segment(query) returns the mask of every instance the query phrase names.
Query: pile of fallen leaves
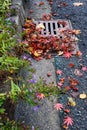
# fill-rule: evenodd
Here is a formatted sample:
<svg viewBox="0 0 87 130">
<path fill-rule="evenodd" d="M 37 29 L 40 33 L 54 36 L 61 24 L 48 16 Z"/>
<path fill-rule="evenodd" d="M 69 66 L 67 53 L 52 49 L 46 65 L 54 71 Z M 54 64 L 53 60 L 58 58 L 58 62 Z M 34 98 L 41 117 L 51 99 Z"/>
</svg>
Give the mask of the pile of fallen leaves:
<svg viewBox="0 0 87 130">
<path fill-rule="evenodd" d="M 23 40 L 21 44 L 23 47 L 24 51 L 25 51 L 31 54 L 33 58 L 35 58 L 37 60 L 41 60 L 43 57 L 49 59 L 51 58 L 53 54 L 63 55 L 68 58 L 72 56 L 72 52 L 73 52 L 75 48 L 74 49 L 74 45 L 76 41 L 77 40 L 75 36 L 72 35 L 79 34 L 80 32 L 80 30 L 62 29 L 64 28 L 60 29 L 60 36 L 51 36 L 53 35 L 43 36 L 41 33 L 43 29 L 45 29 L 44 25 L 41 23 L 40 22 L 37 26 L 33 20 L 29 20 L 27 19 L 23 27 Z M 63 23 L 62 20 L 61 23 Z M 61 36 L 63 37 L 60 37 Z"/>
</svg>

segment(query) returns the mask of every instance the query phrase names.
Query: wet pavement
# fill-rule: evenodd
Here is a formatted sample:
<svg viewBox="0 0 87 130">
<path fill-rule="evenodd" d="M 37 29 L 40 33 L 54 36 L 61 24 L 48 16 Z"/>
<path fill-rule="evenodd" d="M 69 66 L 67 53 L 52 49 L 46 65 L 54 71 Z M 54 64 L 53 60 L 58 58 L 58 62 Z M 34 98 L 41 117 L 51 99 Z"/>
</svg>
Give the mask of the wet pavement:
<svg viewBox="0 0 87 130">
<path fill-rule="evenodd" d="M 72 74 L 75 71 L 73 70 L 82 66 L 87 66 L 87 1 L 85 0 L 81 0 L 79 1 L 83 4 L 79 6 L 74 6 L 73 3 L 75 2 L 79 2 L 78 0 L 74 1 L 75 0 L 65 0 L 67 1 L 61 0 L 54 0 L 53 3 L 53 7 L 52 7 L 54 14 L 55 14 L 54 19 L 67 19 L 71 20 L 71 23 L 74 29 L 80 29 L 82 34 L 78 35 L 79 40 L 78 43 L 79 48 L 82 53 L 82 57 L 79 59 L 74 58 L 74 60 L 70 59 L 71 62 L 75 64 L 75 68 L 74 69 L 70 69 L 68 72 L 69 68 L 67 70 L 68 62 L 70 61 L 63 60 L 60 58 L 55 58 L 56 64 L 57 69 L 59 65 L 57 65 L 59 62 L 62 70 L 64 66 L 66 69 L 65 73 L 67 73 L 63 76 L 74 76 L 72 77 L 77 78 L 80 83 L 79 82 L 78 89 L 79 89 L 78 92 L 81 93 L 85 92 L 87 95 L 87 70 L 81 77 L 73 75 Z M 71 130 L 87 130 L 87 98 L 83 100 L 82 100 L 77 97 L 75 100 L 77 104 L 75 107 L 71 108 L 71 113 L 70 113 L 73 118 L 74 122 L 73 126 L 68 129 Z M 66 103 L 67 96 L 70 96 L 68 92 L 68 95 L 64 95 L 64 96 L 60 98 L 60 102 Z M 61 120 L 61 126 L 63 121 L 62 119 L 64 115 L 63 113 L 60 113 Z M 58 81 L 58 76 L 57 79 Z M 71 72 L 72 70 L 72 73 Z"/>
</svg>

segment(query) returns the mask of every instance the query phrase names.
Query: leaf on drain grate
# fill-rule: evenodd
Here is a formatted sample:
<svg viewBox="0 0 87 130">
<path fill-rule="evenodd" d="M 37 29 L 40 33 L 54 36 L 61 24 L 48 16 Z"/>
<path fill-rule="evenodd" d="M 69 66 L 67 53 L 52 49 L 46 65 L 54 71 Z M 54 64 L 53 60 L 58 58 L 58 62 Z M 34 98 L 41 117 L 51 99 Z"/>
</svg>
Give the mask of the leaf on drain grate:
<svg viewBox="0 0 87 130">
<path fill-rule="evenodd" d="M 44 25 L 42 24 L 44 23 L 39 23 L 41 24 L 36 25 L 36 29 L 41 29 L 39 28 L 44 29 L 45 29 Z"/>
</svg>

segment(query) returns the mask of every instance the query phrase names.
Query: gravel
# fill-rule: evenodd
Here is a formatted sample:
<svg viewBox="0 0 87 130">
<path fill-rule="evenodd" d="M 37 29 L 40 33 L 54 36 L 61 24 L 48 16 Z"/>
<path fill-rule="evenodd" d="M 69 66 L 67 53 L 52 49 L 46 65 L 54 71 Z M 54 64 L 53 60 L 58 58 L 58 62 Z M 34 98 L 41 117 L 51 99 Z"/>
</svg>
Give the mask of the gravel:
<svg viewBox="0 0 87 130">
<path fill-rule="evenodd" d="M 77 0 L 76 1 L 72 0 L 73 1 L 68 0 L 64 1 L 65 0 L 54 0 L 52 9 L 53 13 L 55 13 L 54 19 L 67 19 L 71 20 L 72 25 L 74 29 L 79 29 L 81 30 L 81 34 L 77 37 L 79 38 L 78 44 L 79 48 L 82 53 L 82 57 L 80 59 L 75 57 L 68 59 L 68 60 L 62 57 L 56 57 L 55 59 L 55 63 L 56 69 L 60 69 L 64 70 L 64 75 L 62 75 L 66 77 L 68 76 L 72 76 L 74 78 L 78 79 L 79 83 L 80 82 L 78 86 L 77 86 L 79 90 L 78 92 L 81 93 L 85 92 L 87 95 L 87 70 L 86 72 L 82 72 L 83 74 L 83 76 L 77 76 L 73 73 L 75 69 L 79 68 L 80 70 L 81 65 L 86 66 L 87 66 L 87 34 L 87 24 L 86 26 L 87 20 L 87 16 L 86 18 L 87 12 L 87 1 L 85 0 L 80 0 L 81 4 L 82 3 L 84 4 L 80 6 L 74 6 L 73 3 L 76 2 L 80 2 Z M 69 130 L 87 130 L 87 98 L 83 100 L 77 97 L 75 100 L 77 105 L 74 107 L 70 107 L 71 112 L 70 114 L 73 118 L 74 119 L 74 123 L 72 127 L 69 127 Z M 60 102 L 66 104 L 67 101 L 67 97 L 70 96 L 70 93 L 68 93 L 66 94 L 60 98 Z M 69 62 L 71 62 L 75 64 L 75 67 L 70 69 L 68 67 Z M 62 111 L 60 114 L 61 122 L 61 126 L 63 122 L 64 113 Z M 66 6 L 63 4 L 60 3 L 66 2 Z M 57 76 L 57 81 L 59 80 Z M 61 4 L 61 6 L 59 5 Z M 64 69 L 65 67 L 65 71 Z"/>
</svg>

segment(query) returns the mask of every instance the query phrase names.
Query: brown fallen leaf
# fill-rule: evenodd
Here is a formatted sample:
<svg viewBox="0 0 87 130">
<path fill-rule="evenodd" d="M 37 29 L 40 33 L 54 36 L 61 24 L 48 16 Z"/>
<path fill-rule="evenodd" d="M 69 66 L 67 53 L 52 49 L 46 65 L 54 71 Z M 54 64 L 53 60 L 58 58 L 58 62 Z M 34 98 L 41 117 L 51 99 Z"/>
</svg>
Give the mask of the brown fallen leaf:
<svg viewBox="0 0 87 130">
<path fill-rule="evenodd" d="M 77 29 L 79 30 L 75 30 L 74 28 L 73 33 L 77 35 L 81 33 L 81 30 Z"/>
<path fill-rule="evenodd" d="M 39 5 L 40 6 L 44 5 L 45 3 L 44 2 L 40 2 Z"/>
<path fill-rule="evenodd" d="M 76 54 L 77 58 L 78 57 L 82 56 L 82 52 L 81 51 L 77 51 Z"/>
<path fill-rule="evenodd" d="M 82 6 L 84 4 L 81 2 L 74 2 L 73 5 L 76 6 Z"/>
</svg>

